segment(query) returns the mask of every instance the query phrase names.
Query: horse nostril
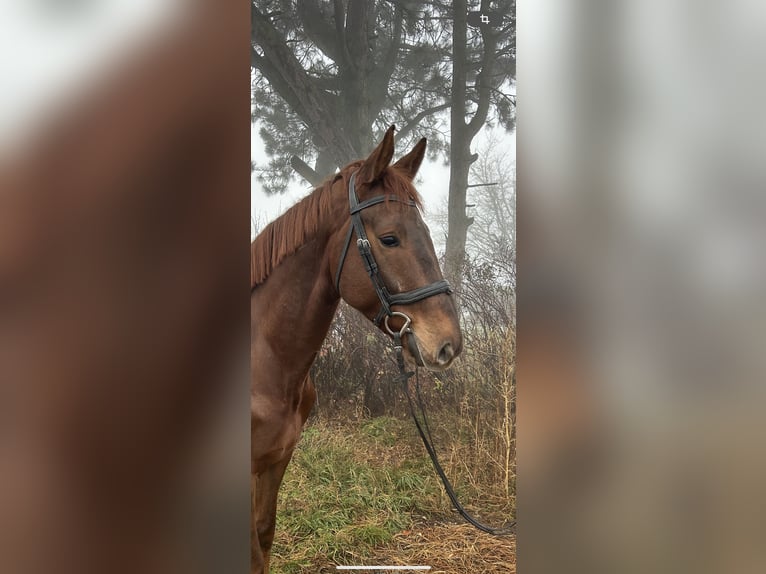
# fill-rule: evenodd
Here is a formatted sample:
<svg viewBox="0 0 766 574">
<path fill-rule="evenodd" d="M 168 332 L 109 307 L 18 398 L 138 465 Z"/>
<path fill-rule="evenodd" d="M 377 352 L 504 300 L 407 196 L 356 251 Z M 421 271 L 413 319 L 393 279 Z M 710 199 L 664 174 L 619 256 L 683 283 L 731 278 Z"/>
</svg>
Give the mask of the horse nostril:
<svg viewBox="0 0 766 574">
<path fill-rule="evenodd" d="M 446 365 L 451 361 L 454 356 L 454 351 L 451 343 L 447 342 L 441 348 L 438 354 L 437 359 L 439 365 Z"/>
</svg>

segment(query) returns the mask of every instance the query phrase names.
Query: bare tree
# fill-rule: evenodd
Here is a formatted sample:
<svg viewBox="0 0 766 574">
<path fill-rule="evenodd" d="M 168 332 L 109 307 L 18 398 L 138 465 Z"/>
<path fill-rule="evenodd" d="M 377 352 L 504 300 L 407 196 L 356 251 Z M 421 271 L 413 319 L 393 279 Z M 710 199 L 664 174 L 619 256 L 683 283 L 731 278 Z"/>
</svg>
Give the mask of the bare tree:
<svg viewBox="0 0 766 574">
<path fill-rule="evenodd" d="M 516 169 L 515 158 L 494 131 L 490 133 L 478 151 L 478 158 L 471 170 L 472 182 L 468 187 L 467 201 L 471 208 L 473 224 L 467 238 L 467 252 L 478 262 L 492 261 L 505 281 L 515 286 L 516 202 L 515 182 L 516 178 Z"/>
</svg>

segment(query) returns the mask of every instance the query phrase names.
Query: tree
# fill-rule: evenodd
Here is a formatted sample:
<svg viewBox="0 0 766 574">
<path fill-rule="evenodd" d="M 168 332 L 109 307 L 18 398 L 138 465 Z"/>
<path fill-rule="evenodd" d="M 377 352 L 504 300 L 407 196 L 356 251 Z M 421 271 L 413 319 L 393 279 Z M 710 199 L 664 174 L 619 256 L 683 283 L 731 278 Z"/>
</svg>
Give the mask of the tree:
<svg viewBox="0 0 766 574">
<path fill-rule="evenodd" d="M 467 252 L 476 263 L 492 263 L 499 280 L 515 290 L 515 260 L 516 230 L 515 225 L 516 203 L 515 182 L 516 176 L 515 159 L 508 150 L 502 148 L 495 132 L 490 132 L 489 136 L 478 150 L 478 159 L 471 167 L 471 180 L 475 183 L 469 184 L 468 201 L 471 206 L 473 223 L 467 239 Z"/>
<path fill-rule="evenodd" d="M 462 305 L 465 315 L 486 315 L 488 311 L 496 320 L 514 330 L 515 326 L 516 279 L 515 186 L 515 161 L 510 152 L 500 146 L 495 133 L 491 133 L 478 151 L 479 159 L 471 166 L 471 180 L 476 183 L 469 184 L 468 197 L 471 207 L 473 223 L 467 238 L 466 252 L 470 263 L 465 274 L 470 280 L 462 285 Z"/>
<path fill-rule="evenodd" d="M 499 17 L 491 13 L 492 3 L 487 0 L 482 0 L 479 13 L 491 16 L 491 21 L 478 24 L 479 33 L 468 34 L 468 0 L 456 0 L 453 4 L 454 15 L 453 32 L 453 70 L 451 88 L 451 119 L 450 178 L 448 216 L 448 228 L 445 261 L 446 274 L 455 285 L 459 285 L 466 252 L 468 228 L 474 221 L 466 213 L 466 200 L 470 167 L 479 156 L 470 152 L 471 145 L 475 136 L 488 120 L 490 108 L 493 102 L 502 124 L 509 126 L 514 122 L 515 101 L 500 89 L 515 73 L 515 0 L 499 3 L 510 10 L 506 26 L 498 26 Z M 470 70 L 475 70 L 475 80 L 472 86 L 468 87 L 468 75 Z"/>
<path fill-rule="evenodd" d="M 293 2 L 254 2 L 252 6 L 252 28 L 251 63 L 255 72 L 253 86 L 253 116 L 262 126 L 260 132 L 272 161 L 260 174 L 267 191 L 280 192 L 296 170 L 309 181 L 323 177 L 350 161 L 367 155 L 380 135 L 391 123 L 399 126 L 398 139 L 411 143 L 423 136 L 431 139 L 431 157 L 444 150 L 446 122 L 436 114 L 450 107 L 443 89 L 449 73 L 449 34 L 422 2 L 373 2 L 362 0 L 326 2 L 299 0 Z M 313 170 L 305 161 L 314 161 Z"/>
<path fill-rule="evenodd" d="M 267 192 L 281 192 L 296 172 L 314 184 L 348 162 L 366 155 L 389 124 L 399 125 L 398 138 L 405 148 L 421 137 L 428 137 L 431 158 L 448 155 L 455 167 L 450 188 L 450 216 L 456 220 L 449 230 L 457 239 L 448 241 L 448 255 L 465 249 L 465 231 L 470 223 L 465 214 L 465 189 L 471 157 L 470 144 L 483 124 L 494 121 L 510 130 L 514 121 L 514 100 L 509 91 L 515 71 L 515 0 L 460 2 L 392 0 L 335 0 L 329 3 L 316 0 L 260 0 L 252 3 L 251 65 L 253 69 L 253 117 L 258 123 L 270 162 L 255 167 Z M 466 11 L 479 8 L 492 16 L 492 22 L 468 29 Z M 446 111 L 452 107 L 451 135 Z M 459 262 L 463 257 L 450 257 Z"/>
<path fill-rule="evenodd" d="M 472 223 L 467 234 L 466 253 L 462 274 L 466 281 L 462 282 L 459 296 L 464 320 L 470 319 L 470 315 L 485 315 L 489 309 L 494 320 L 502 320 L 510 325 L 514 322 L 516 281 L 516 237 L 515 220 L 516 206 L 515 181 L 516 177 L 515 160 L 511 151 L 501 145 L 502 141 L 497 130 L 491 130 L 477 151 L 478 158 L 471 166 L 467 197 L 467 203 Z M 439 229 L 446 234 L 449 222 L 448 211 L 443 207 L 432 214 Z"/>
</svg>

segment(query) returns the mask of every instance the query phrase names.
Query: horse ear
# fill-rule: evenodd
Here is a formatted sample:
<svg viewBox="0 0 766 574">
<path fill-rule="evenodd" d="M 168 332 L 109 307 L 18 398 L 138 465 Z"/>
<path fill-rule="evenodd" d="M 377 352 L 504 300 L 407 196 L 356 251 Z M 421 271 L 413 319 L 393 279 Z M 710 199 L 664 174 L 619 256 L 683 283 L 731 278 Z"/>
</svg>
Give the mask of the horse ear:
<svg viewBox="0 0 766 574">
<path fill-rule="evenodd" d="M 395 126 L 391 125 L 387 130 L 381 142 L 364 162 L 359 171 L 359 183 L 370 183 L 380 178 L 392 159 L 394 151 L 394 136 Z"/>
<path fill-rule="evenodd" d="M 423 160 L 425 153 L 427 141 L 426 138 L 422 138 L 413 148 L 409 153 L 398 160 L 398 161 L 393 165 L 401 170 L 408 176 L 410 180 L 413 180 Z"/>
</svg>

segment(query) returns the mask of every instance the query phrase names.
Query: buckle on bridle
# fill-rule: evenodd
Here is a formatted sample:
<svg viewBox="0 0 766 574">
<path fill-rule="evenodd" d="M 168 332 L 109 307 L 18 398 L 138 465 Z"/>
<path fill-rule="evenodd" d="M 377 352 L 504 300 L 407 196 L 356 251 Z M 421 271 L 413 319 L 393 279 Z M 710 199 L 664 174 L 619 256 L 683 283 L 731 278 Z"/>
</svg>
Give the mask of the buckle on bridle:
<svg viewBox="0 0 766 574">
<path fill-rule="evenodd" d="M 386 315 L 384 321 L 384 326 L 385 328 L 391 336 L 398 334 L 400 337 L 407 332 L 410 331 L 410 326 L 412 322 L 411 318 L 403 312 L 393 311 L 390 315 Z M 398 316 L 404 319 L 405 323 L 404 324 L 398 333 L 391 329 L 389 323 L 389 319 L 394 316 Z"/>
</svg>

